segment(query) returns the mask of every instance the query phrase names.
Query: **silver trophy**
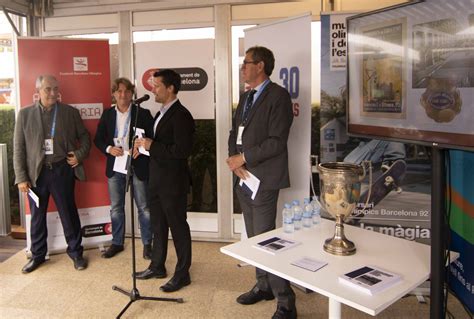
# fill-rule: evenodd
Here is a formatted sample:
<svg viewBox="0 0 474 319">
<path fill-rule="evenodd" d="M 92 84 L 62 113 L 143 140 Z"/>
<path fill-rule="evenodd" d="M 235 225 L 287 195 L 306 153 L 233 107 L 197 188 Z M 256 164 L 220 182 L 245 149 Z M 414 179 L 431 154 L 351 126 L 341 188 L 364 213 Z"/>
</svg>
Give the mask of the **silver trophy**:
<svg viewBox="0 0 474 319">
<path fill-rule="evenodd" d="M 322 207 L 336 219 L 335 232 L 334 236 L 326 240 L 324 246 L 324 250 L 329 253 L 342 256 L 351 255 L 356 252 L 356 248 L 353 242 L 347 239 L 344 234 L 344 219 L 352 213 L 359 200 L 361 192 L 361 182 L 365 175 L 365 166 L 342 162 L 319 163 L 318 168 L 320 180 L 321 200 Z"/>
</svg>

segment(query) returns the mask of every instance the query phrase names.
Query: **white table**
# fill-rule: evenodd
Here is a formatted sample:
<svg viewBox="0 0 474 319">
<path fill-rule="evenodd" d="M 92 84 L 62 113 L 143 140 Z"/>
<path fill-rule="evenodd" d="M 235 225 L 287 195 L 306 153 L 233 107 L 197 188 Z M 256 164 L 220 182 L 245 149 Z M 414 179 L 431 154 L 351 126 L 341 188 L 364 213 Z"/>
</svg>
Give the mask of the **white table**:
<svg viewBox="0 0 474 319">
<path fill-rule="evenodd" d="M 332 236 L 334 232 L 334 222 L 323 219 L 321 225 L 308 229 L 299 230 L 291 234 L 285 234 L 281 228 L 221 248 L 221 252 L 252 265 L 272 273 L 325 296 L 329 297 L 329 318 L 341 318 L 341 303 L 342 303 L 374 316 L 408 293 L 428 279 L 430 272 L 430 246 L 386 235 L 352 226 L 345 225 L 345 233 L 347 238 L 355 243 L 357 250 L 356 254 L 351 256 L 337 256 L 327 253 L 323 249 L 324 240 Z M 402 275 L 401 282 L 371 297 L 338 282 L 338 277 L 342 274 L 366 265 L 376 266 Z M 277 235 L 302 242 L 302 244 L 285 251 L 272 255 L 259 249 L 252 247 L 255 243 Z M 329 263 L 315 273 L 289 264 L 304 256 L 309 257 Z"/>
</svg>

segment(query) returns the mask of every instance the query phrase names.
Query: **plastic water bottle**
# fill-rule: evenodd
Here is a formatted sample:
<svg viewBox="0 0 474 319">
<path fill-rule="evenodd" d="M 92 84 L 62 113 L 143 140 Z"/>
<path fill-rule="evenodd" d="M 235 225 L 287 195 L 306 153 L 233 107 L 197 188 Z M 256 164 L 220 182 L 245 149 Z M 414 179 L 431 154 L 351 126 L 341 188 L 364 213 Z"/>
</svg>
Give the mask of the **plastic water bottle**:
<svg viewBox="0 0 474 319">
<path fill-rule="evenodd" d="M 310 202 L 310 198 L 305 198 L 304 201 L 304 206 L 302 222 L 304 228 L 308 228 L 312 227 L 313 223 L 312 219 L 313 211 L 313 206 Z"/>
<path fill-rule="evenodd" d="M 293 209 L 294 230 L 298 230 L 302 228 L 302 221 L 303 209 L 301 208 L 299 200 L 295 200 L 291 203 L 293 204 L 292 210 Z"/>
<path fill-rule="evenodd" d="M 320 215 L 321 206 L 316 196 L 313 196 L 312 201 L 311 203 L 313 207 L 313 211 L 312 218 L 313 225 L 319 225 L 321 222 L 321 213 Z"/>
<path fill-rule="evenodd" d="M 283 229 L 285 233 L 293 233 L 294 231 L 293 212 L 290 204 L 286 203 L 282 212 L 283 222 Z"/>
</svg>

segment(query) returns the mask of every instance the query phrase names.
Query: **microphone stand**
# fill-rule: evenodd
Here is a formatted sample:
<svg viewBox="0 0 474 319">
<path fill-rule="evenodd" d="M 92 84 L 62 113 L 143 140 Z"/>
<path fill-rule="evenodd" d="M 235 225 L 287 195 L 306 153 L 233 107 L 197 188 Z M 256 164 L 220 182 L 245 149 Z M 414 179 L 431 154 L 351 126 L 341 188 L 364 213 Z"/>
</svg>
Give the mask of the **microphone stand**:
<svg viewBox="0 0 474 319">
<path fill-rule="evenodd" d="M 183 298 L 167 298 L 155 297 L 141 296 L 136 286 L 136 266 L 135 233 L 134 202 L 133 171 L 133 167 L 131 164 L 133 158 L 129 158 L 127 165 L 126 187 L 126 191 L 129 191 L 130 199 L 131 219 L 131 223 L 132 261 L 132 273 L 133 285 L 131 291 L 127 291 L 117 286 L 113 285 L 112 289 L 121 293 L 129 297 L 130 299 L 129 301 L 116 318 L 120 318 L 131 305 L 134 302 L 140 300 L 165 301 L 172 302 L 183 303 Z M 135 117 L 134 122 L 134 127 L 133 132 L 136 132 L 138 113 L 139 110 L 137 105 Z M 135 135 L 132 140 L 132 153 L 135 143 Z M 132 111 L 135 104 L 132 104 Z"/>
</svg>

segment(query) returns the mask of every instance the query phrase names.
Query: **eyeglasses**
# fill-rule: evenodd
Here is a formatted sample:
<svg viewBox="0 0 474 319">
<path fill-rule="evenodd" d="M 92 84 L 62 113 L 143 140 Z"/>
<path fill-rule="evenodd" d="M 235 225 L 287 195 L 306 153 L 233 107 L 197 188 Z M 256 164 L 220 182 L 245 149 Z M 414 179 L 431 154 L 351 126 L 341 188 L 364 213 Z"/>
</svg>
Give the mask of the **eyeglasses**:
<svg viewBox="0 0 474 319">
<path fill-rule="evenodd" d="M 249 61 L 243 60 L 243 65 L 252 64 L 257 64 L 262 61 Z"/>
</svg>

